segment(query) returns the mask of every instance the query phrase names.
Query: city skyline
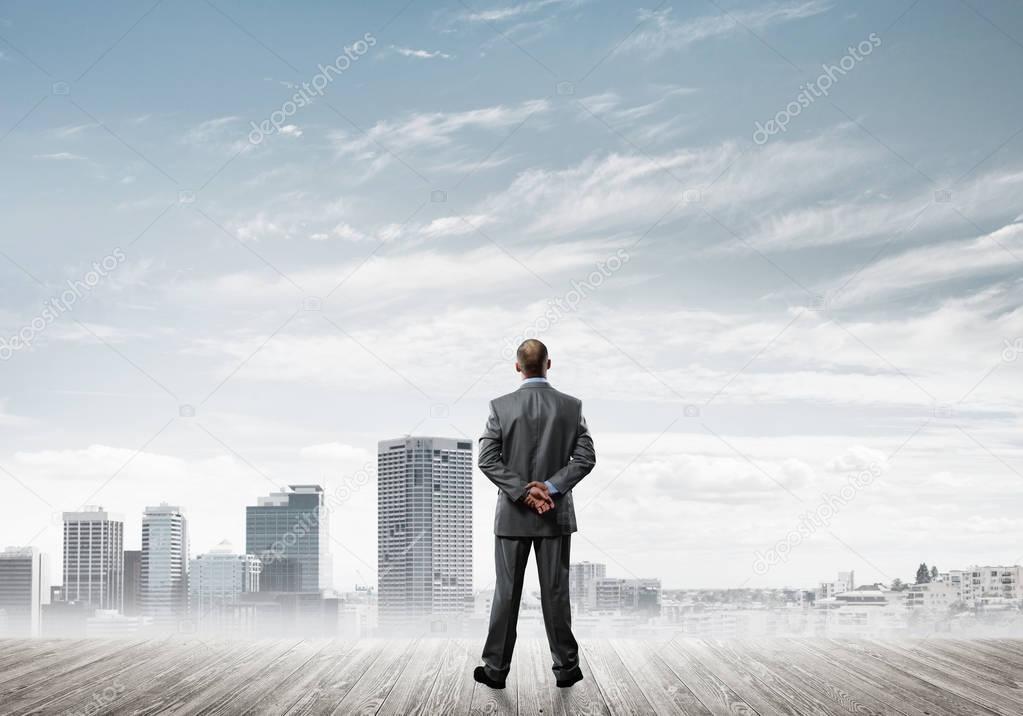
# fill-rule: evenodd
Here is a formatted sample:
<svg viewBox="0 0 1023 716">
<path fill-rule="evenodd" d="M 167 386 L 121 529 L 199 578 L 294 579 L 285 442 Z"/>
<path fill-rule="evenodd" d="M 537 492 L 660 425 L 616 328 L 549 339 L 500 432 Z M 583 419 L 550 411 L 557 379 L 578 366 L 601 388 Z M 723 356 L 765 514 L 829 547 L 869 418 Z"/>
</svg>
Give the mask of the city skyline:
<svg viewBox="0 0 1023 716">
<path fill-rule="evenodd" d="M 333 512 L 334 572 L 342 585 L 376 580 L 375 484 L 353 479 L 375 461 L 380 436 L 435 433 L 475 441 L 486 419 L 488 400 L 516 388 L 510 350 L 528 333 L 550 345 L 553 385 L 582 399 L 601 460 L 576 493 L 580 530 L 574 554 L 640 576 L 659 572 L 667 586 L 808 584 L 840 562 L 877 581 L 931 552 L 952 563 L 1023 561 L 1019 379 L 1023 350 L 1020 190 L 1023 185 L 1023 101 L 1015 91 L 1023 16 L 1018 2 L 842 3 L 814 0 L 662 6 L 638 1 L 582 0 L 454 5 L 419 2 L 250 6 L 236 1 L 144 8 L 118 0 L 102 16 L 79 4 L 53 14 L 24 3 L 0 11 L 0 75 L 11 99 L 0 108 L 1 205 L 8 223 L 0 261 L 0 468 L 2 542 L 58 550 L 62 512 L 97 503 L 123 513 L 132 536 L 152 499 L 189 506 L 197 547 L 243 541 L 245 496 L 314 481 L 335 495 L 353 478 L 351 493 Z M 474 502 L 474 574 L 489 574 L 489 496 L 478 488 Z M 779 557 L 761 571 L 757 554 Z"/>
</svg>

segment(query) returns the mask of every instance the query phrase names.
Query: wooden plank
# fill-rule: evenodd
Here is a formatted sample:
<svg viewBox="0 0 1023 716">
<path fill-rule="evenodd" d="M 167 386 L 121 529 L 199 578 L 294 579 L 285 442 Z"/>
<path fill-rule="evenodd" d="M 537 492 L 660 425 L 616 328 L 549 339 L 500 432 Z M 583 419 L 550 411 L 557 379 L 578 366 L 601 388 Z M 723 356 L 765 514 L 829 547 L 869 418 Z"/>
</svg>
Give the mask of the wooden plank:
<svg viewBox="0 0 1023 716">
<path fill-rule="evenodd" d="M 97 710 L 95 714 L 110 713 L 131 713 L 136 709 L 148 706 L 175 685 L 187 674 L 222 656 L 197 640 L 173 638 L 161 641 L 161 656 L 139 663 L 121 677 L 119 686 L 123 687 L 114 699 Z M 81 699 L 83 695 L 79 692 L 76 696 Z M 83 700 L 91 698 L 89 693 Z"/>
<path fill-rule="evenodd" d="M 168 650 L 165 643 L 153 640 L 145 643 L 143 651 L 120 650 L 114 647 L 103 657 L 85 668 L 55 682 L 52 688 L 47 689 L 45 697 L 23 706 L 25 713 L 82 713 L 97 714 L 122 698 L 129 690 L 130 684 L 146 679 L 160 661 L 166 658 Z"/>
<path fill-rule="evenodd" d="M 1015 688 L 1023 688 L 1023 658 L 1017 659 L 1007 659 L 1004 654 L 996 649 L 991 649 L 986 645 L 977 640 L 966 640 L 934 639 L 927 643 L 926 648 L 947 656 L 952 659 L 957 658 L 967 662 L 999 676 L 1008 687 Z"/>
<path fill-rule="evenodd" d="M 410 713 L 426 694 L 429 694 L 438 675 L 441 663 L 459 647 L 454 641 L 431 638 L 423 638 L 419 643 L 398 681 L 387 695 L 377 712 L 381 716 L 403 715 Z"/>
<path fill-rule="evenodd" d="M 240 683 L 223 695 L 218 701 L 200 710 L 205 714 L 237 714 L 244 713 L 260 704 L 271 694 L 287 689 L 293 679 L 300 676 L 314 658 L 331 644 L 329 640 L 311 640 L 299 642 L 268 664 L 259 672 L 244 678 L 239 677 Z"/>
<path fill-rule="evenodd" d="M 109 651 L 109 644 L 95 640 L 83 640 L 59 644 L 47 649 L 35 659 L 16 662 L 0 673 L 0 703 L 9 690 L 39 681 L 46 681 L 69 665 L 91 656 L 98 656 Z"/>
<path fill-rule="evenodd" d="M 868 683 L 861 681 L 849 681 L 841 670 L 818 658 L 809 663 L 788 640 L 770 639 L 760 639 L 751 641 L 741 640 L 741 649 L 797 688 L 805 690 L 807 695 L 824 705 L 826 712 L 881 716 L 911 716 L 885 699 L 883 690 L 874 688 Z M 928 716 L 923 710 L 916 710 L 912 716 Z"/>
<path fill-rule="evenodd" d="M 457 714 L 464 715 L 469 713 L 475 684 L 470 673 L 481 662 L 478 654 L 479 644 L 465 640 L 455 640 L 453 644 L 454 648 L 446 657 L 444 663 L 440 665 L 437 677 L 431 691 L 426 699 L 411 710 L 409 714 Z"/>
<path fill-rule="evenodd" d="M 701 639 L 690 643 L 689 647 L 695 657 L 708 664 L 722 680 L 729 683 L 743 698 L 762 714 L 784 714 L 788 716 L 800 716 L 804 713 L 811 714 L 820 714 L 821 710 L 816 705 L 801 698 L 799 694 L 789 689 L 774 676 L 747 657 L 741 657 L 714 640 Z"/>
<path fill-rule="evenodd" d="M 321 642 L 322 646 L 303 666 L 277 685 L 272 691 L 263 693 L 258 701 L 250 705 L 243 713 L 276 716 L 290 712 L 314 691 L 326 676 L 334 672 L 345 663 L 354 646 L 354 641 L 326 640 Z"/>
<path fill-rule="evenodd" d="M 901 699 L 897 691 L 849 670 L 845 665 L 825 658 L 819 653 L 806 649 L 800 641 L 795 639 L 786 639 L 781 646 L 777 646 L 779 660 L 786 660 L 789 669 L 794 676 L 802 678 L 809 688 L 816 688 L 819 692 L 830 693 L 833 698 L 845 703 L 861 701 L 880 711 L 897 716 L 930 716 L 935 712 L 930 705 L 921 706 L 913 700 Z M 761 648 L 772 648 L 774 641 L 761 644 Z"/>
<path fill-rule="evenodd" d="M 334 714 L 375 714 L 401 675 L 418 645 L 419 639 L 414 640 L 392 640 L 384 642 L 379 657 L 333 710 Z"/>
<path fill-rule="evenodd" d="M 202 688 L 193 688 L 186 694 L 177 693 L 173 703 L 166 705 L 162 712 L 183 714 L 210 713 L 219 713 L 240 689 L 251 683 L 259 683 L 260 676 L 297 648 L 300 642 L 295 640 L 274 640 L 258 643 L 259 648 L 244 659 L 235 660 L 213 678 L 206 679 Z"/>
<path fill-rule="evenodd" d="M 585 679 L 569 688 L 556 689 L 565 713 L 571 716 L 578 714 L 589 716 L 611 713 L 599 689 L 596 678 L 584 651 L 580 650 L 579 655 L 580 665 Z M 548 669 L 551 662 L 549 649 L 544 642 L 544 653 L 547 659 Z"/>
<path fill-rule="evenodd" d="M 538 639 L 532 638 L 518 641 L 513 662 L 514 677 L 517 684 L 517 713 L 521 716 L 528 716 L 564 714 L 563 707 L 555 692 L 556 688 L 552 672 L 546 667 L 549 660 L 549 649 Z"/>
<path fill-rule="evenodd" d="M 91 646 L 77 649 L 51 663 L 34 667 L 20 676 L 5 683 L 0 692 L 0 703 L 21 702 L 24 697 L 30 698 L 35 690 L 43 689 L 47 694 L 52 694 L 59 684 L 64 683 L 91 668 L 103 674 L 105 665 L 113 654 L 119 652 L 136 653 L 145 648 L 146 641 L 125 642 L 109 640 L 96 640 Z"/>
<path fill-rule="evenodd" d="M 900 657 L 909 669 L 935 684 L 996 710 L 1004 711 L 1008 713 L 1023 713 L 1023 697 L 1019 694 L 992 685 L 974 675 L 964 674 L 968 669 L 964 663 L 950 664 L 918 648 L 908 648 L 893 642 L 882 643 L 874 641 L 864 641 L 865 647 L 877 650 L 879 659 L 896 661 Z"/>
<path fill-rule="evenodd" d="M 895 665 L 882 663 L 867 654 L 852 641 L 835 642 L 827 639 L 801 639 L 800 643 L 827 659 L 832 659 L 860 677 L 875 681 L 910 703 L 915 702 L 955 716 L 975 716 L 980 713 L 989 716 L 998 712 L 987 709 L 938 687 Z"/>
<path fill-rule="evenodd" d="M 690 715 L 708 715 L 712 713 L 676 675 L 661 660 L 654 658 L 654 653 L 669 647 L 668 640 L 659 641 L 628 639 L 613 639 L 610 644 L 616 651 L 629 672 L 643 691 L 658 713 L 678 713 Z"/>
<path fill-rule="evenodd" d="M 361 640 L 352 645 L 335 664 L 324 664 L 318 680 L 300 699 L 292 704 L 287 711 L 288 716 L 331 713 L 334 709 L 359 681 L 365 673 L 381 655 L 382 642 L 375 640 Z"/>
<path fill-rule="evenodd" d="M 741 696 L 709 666 L 695 657 L 692 649 L 693 639 L 675 639 L 668 643 L 669 647 L 654 654 L 654 658 L 662 661 L 688 687 L 713 714 L 723 716 L 755 716 L 758 711 Z"/>
<path fill-rule="evenodd" d="M 580 648 L 585 654 L 603 699 L 611 713 L 636 715 L 654 713 L 654 707 L 630 674 L 618 655 L 606 639 L 588 641 Z"/>
<path fill-rule="evenodd" d="M 137 695 L 134 714 L 181 713 L 180 705 L 216 686 L 223 677 L 251 659 L 256 659 L 269 648 L 270 642 L 243 641 L 237 642 L 222 640 L 196 639 L 194 643 L 195 653 L 201 660 L 200 664 L 187 663 L 168 678 L 168 684 L 163 688 L 151 688 Z M 208 655 L 213 658 L 204 659 Z"/>
</svg>

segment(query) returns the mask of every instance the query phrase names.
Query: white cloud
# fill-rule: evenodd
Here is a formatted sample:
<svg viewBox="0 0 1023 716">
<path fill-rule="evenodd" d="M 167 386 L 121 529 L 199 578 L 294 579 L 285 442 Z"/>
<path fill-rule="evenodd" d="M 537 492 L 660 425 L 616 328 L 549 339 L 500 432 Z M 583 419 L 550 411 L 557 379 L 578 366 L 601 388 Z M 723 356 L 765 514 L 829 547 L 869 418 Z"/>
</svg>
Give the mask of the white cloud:
<svg viewBox="0 0 1023 716">
<path fill-rule="evenodd" d="M 643 28 L 632 35 L 616 49 L 616 53 L 638 52 L 653 58 L 670 51 L 682 49 L 701 41 L 751 30 L 758 31 L 768 27 L 821 14 L 829 10 L 832 4 L 819 0 L 806 0 L 794 2 L 773 3 L 747 10 L 739 10 L 677 21 L 672 18 L 673 7 L 660 10 L 643 10 L 638 14 Z"/>
<path fill-rule="evenodd" d="M 55 161 L 72 161 L 86 159 L 83 156 L 67 152 L 55 152 L 57 153 L 39 154 L 33 155 L 33 159 Z"/>
<path fill-rule="evenodd" d="M 433 51 L 421 49 L 415 49 L 406 47 L 394 46 L 392 44 L 392 49 L 399 54 L 403 56 L 418 59 L 453 59 L 453 55 L 440 51 Z"/>
<path fill-rule="evenodd" d="M 859 271 L 849 274 L 836 283 L 843 286 L 848 280 L 850 285 L 834 297 L 836 306 L 845 307 L 861 302 L 882 300 L 893 295 L 965 279 L 1018 276 L 1023 262 L 1023 223 L 1015 222 L 982 236 L 914 247 L 892 256 L 883 257 Z"/>
<path fill-rule="evenodd" d="M 339 131 L 331 135 L 335 149 L 342 155 L 349 155 L 364 159 L 377 158 L 383 151 L 379 144 L 399 153 L 412 149 L 445 147 L 451 145 L 460 133 L 470 130 L 492 131 L 513 126 L 521 122 L 531 115 L 548 111 L 550 104 L 545 100 L 530 100 L 515 106 L 500 105 L 459 112 L 441 112 L 414 114 L 400 121 L 379 121 L 362 135 Z"/>
<path fill-rule="evenodd" d="M 524 16 L 534 14 L 548 7 L 567 6 L 573 6 L 581 4 L 581 0 L 532 0 L 517 4 L 498 7 L 485 10 L 471 11 L 464 14 L 463 19 L 467 21 L 484 23 L 501 22 L 520 18 Z"/>
</svg>

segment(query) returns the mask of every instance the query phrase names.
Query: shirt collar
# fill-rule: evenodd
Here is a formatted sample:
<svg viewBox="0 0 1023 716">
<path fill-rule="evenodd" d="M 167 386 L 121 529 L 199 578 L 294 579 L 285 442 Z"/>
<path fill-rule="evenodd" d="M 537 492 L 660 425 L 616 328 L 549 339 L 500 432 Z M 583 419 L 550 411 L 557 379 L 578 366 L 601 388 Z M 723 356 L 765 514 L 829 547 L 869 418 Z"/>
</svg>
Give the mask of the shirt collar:
<svg viewBox="0 0 1023 716">
<path fill-rule="evenodd" d="M 546 377 L 531 377 L 531 378 L 522 379 L 521 386 L 534 385 L 551 385 Z"/>
</svg>

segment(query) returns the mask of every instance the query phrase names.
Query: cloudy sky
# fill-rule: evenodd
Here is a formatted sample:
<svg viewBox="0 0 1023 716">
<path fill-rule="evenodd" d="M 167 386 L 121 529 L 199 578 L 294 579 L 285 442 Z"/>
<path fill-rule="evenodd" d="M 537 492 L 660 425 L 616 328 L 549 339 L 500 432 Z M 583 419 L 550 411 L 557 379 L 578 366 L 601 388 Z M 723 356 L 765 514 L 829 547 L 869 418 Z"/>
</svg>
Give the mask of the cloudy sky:
<svg viewBox="0 0 1023 716">
<path fill-rule="evenodd" d="M 125 514 L 128 546 L 137 547 L 143 506 L 167 500 L 188 509 L 193 555 L 227 539 L 243 545 L 244 507 L 279 484 L 321 482 L 331 493 L 355 485 L 331 517 L 337 587 L 376 583 L 375 484 L 359 474 L 374 465 L 376 440 L 407 434 L 477 437 L 490 399 L 516 387 L 509 352 L 525 334 L 541 337 L 552 349 L 554 385 L 581 398 L 596 441 L 599 466 L 575 491 L 579 520 L 574 557 L 607 562 L 609 574 L 661 577 L 666 587 L 807 586 L 854 568 L 860 581 L 909 579 L 920 560 L 945 568 L 1023 561 L 1023 467 L 1019 391 L 1023 349 L 1023 100 L 1017 90 L 1023 59 L 1023 9 L 1011 0 L 845 3 L 811 0 L 675 3 L 569 0 L 337 3 L 115 2 L 99 8 L 16 2 L 0 10 L 0 205 L 4 218 L 0 242 L 0 545 L 35 544 L 59 561 L 59 512 L 94 503 Z M 491 584 L 494 488 L 476 474 L 476 587 Z"/>
</svg>

